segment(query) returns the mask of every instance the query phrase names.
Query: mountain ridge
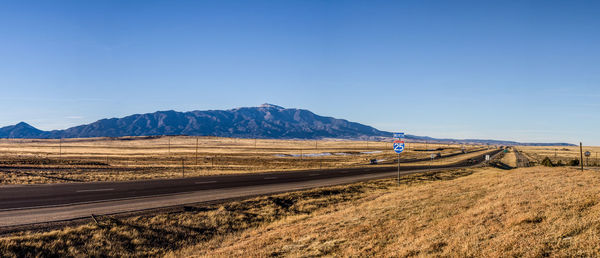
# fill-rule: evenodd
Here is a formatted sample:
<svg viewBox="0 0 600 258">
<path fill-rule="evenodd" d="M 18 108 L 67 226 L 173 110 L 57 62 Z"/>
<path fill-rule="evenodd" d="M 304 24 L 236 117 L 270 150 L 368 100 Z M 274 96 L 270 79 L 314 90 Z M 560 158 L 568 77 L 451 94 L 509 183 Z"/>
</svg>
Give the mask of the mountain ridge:
<svg viewBox="0 0 600 258">
<path fill-rule="evenodd" d="M 247 138 L 300 139 L 320 139 L 327 138 L 385 140 L 391 138 L 392 132 L 382 131 L 370 126 L 342 119 L 318 115 L 306 109 L 286 108 L 266 103 L 256 107 L 242 107 L 226 110 L 200 110 L 181 112 L 170 110 L 141 114 L 135 114 L 119 118 L 110 118 L 100 119 L 95 122 L 72 127 L 62 130 L 42 131 L 24 122 L 0 128 L 0 138 L 80 138 L 103 137 L 144 136 L 174 135 L 211 136 Z M 510 141 L 468 139 L 464 140 L 446 139 L 440 139 L 424 136 L 406 135 L 407 139 L 415 141 L 470 143 L 501 145 L 572 145 L 567 143 L 521 143 Z"/>
</svg>

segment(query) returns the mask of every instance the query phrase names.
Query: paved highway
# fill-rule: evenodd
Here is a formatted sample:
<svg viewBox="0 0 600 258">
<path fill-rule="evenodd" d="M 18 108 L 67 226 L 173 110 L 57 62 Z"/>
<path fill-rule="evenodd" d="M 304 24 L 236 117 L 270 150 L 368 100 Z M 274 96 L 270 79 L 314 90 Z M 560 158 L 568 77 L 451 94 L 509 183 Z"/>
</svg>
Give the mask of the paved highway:
<svg viewBox="0 0 600 258">
<path fill-rule="evenodd" d="M 397 169 L 396 167 L 374 167 L 314 171 L 302 171 L 212 176 L 162 180 L 57 184 L 41 185 L 12 185 L 0 187 L 0 227 L 79 218 L 95 214 L 107 214 L 213 200 L 295 190 L 321 186 L 347 183 L 378 178 L 394 176 Z M 492 150 L 469 160 L 447 165 L 430 167 L 434 169 L 458 168 L 474 165 L 483 161 L 486 154 L 497 154 L 502 150 Z M 403 174 L 421 172 L 431 168 L 427 166 L 402 166 L 401 170 Z"/>
</svg>

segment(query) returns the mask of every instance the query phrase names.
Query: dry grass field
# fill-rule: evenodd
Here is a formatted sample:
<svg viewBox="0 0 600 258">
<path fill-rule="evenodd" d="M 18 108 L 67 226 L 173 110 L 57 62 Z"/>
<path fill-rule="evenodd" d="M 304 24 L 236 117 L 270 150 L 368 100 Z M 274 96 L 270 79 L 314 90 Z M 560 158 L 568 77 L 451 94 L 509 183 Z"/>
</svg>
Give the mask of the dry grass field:
<svg viewBox="0 0 600 258">
<path fill-rule="evenodd" d="M 0 238 L 0 253 L 8 257 L 44 255 L 49 256 L 172 256 L 216 257 L 313 256 L 509 256 L 600 256 L 600 204 L 600 177 L 593 171 L 583 172 L 569 168 L 549 168 L 540 166 L 510 170 L 487 168 L 467 169 L 410 175 L 403 177 L 400 186 L 393 180 L 382 180 L 282 194 L 220 204 L 200 205 L 176 212 L 119 219 L 110 217 L 101 217 L 98 224 L 93 223 L 46 232 L 24 232 Z"/>
<path fill-rule="evenodd" d="M 559 161 L 566 165 L 570 160 L 576 159 L 580 159 L 580 146 L 523 146 L 518 148 L 531 160 L 539 163 L 546 157 L 550 158 L 555 165 Z M 600 147 L 594 146 L 583 146 L 583 152 L 589 151 L 591 154 L 590 158 L 584 156 L 584 164 L 587 166 L 600 166 Z"/>
<path fill-rule="evenodd" d="M 23 184 L 133 180 L 221 174 L 262 172 L 275 171 L 368 166 L 370 159 L 376 159 L 385 164 L 393 161 L 397 156 L 392 150 L 391 143 L 380 142 L 331 140 L 276 140 L 203 137 L 170 136 L 168 137 L 135 137 L 50 140 L 28 139 L 0 139 L 0 184 Z M 469 151 L 479 149 L 483 146 L 469 146 L 415 143 L 409 143 L 401 158 L 407 160 L 425 158 L 438 153 L 445 155 L 461 152 L 462 147 Z M 436 160 L 434 164 L 454 162 L 470 157 L 468 154 Z"/>
<path fill-rule="evenodd" d="M 415 185 L 407 185 L 384 191 L 374 191 L 356 201 L 322 209 L 311 214 L 299 214 L 237 234 L 217 238 L 171 254 L 172 256 L 225 257 L 242 256 L 319 256 L 323 255 L 346 256 L 441 256 L 468 257 L 477 256 L 496 257 L 519 256 L 533 257 L 552 256 L 600 256 L 600 204 L 600 177 L 594 172 L 580 172 L 575 169 L 535 167 L 508 171 L 485 169 L 471 175 L 450 181 L 439 181 Z"/>
</svg>

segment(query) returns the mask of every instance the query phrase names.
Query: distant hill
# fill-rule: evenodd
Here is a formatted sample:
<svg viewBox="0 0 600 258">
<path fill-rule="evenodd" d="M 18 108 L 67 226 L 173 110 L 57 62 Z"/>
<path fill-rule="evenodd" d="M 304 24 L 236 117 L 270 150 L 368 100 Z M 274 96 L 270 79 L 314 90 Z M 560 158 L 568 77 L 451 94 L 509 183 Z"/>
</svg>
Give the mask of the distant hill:
<svg viewBox="0 0 600 258">
<path fill-rule="evenodd" d="M 21 122 L 15 125 L 0 128 L 0 138 L 46 138 L 47 132 L 39 130 L 28 124 L 23 122 Z"/>
<path fill-rule="evenodd" d="M 185 112 L 167 111 L 161 111 L 145 114 L 137 114 L 121 118 L 102 119 L 90 124 L 76 126 L 63 130 L 43 131 L 23 122 L 16 125 L 0 128 L 0 138 L 74 138 L 171 135 L 210 136 L 250 138 L 299 139 L 314 139 L 331 138 L 385 140 L 391 137 L 392 133 L 378 130 L 373 127 L 350 121 L 317 115 L 307 110 L 291 108 L 285 108 L 270 104 L 264 104 L 258 107 L 245 107 L 228 110 L 214 110 Z M 485 140 L 468 140 L 438 139 L 427 137 L 407 135 L 407 139 L 418 141 L 468 143 L 503 145 L 520 145 L 516 142 Z M 538 144 L 541 145 L 570 145 L 563 143 L 556 144 Z"/>
</svg>

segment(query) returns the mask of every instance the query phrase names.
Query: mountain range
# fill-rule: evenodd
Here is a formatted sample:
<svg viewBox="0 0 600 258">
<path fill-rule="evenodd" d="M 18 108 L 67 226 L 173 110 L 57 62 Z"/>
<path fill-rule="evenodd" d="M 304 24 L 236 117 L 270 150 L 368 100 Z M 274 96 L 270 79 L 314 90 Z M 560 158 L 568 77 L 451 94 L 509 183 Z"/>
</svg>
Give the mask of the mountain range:
<svg viewBox="0 0 600 258">
<path fill-rule="evenodd" d="M 74 138 L 171 135 L 210 136 L 249 138 L 298 139 L 321 139 L 325 138 L 385 140 L 391 138 L 393 133 L 379 130 L 370 126 L 331 117 L 319 116 L 308 110 L 282 107 L 270 104 L 264 104 L 257 107 L 245 107 L 226 110 L 213 110 L 184 112 L 168 111 L 160 111 L 152 113 L 131 115 L 121 118 L 102 119 L 93 123 L 72 127 L 64 130 L 42 131 L 24 122 L 9 126 L 0 128 L 0 138 Z M 424 136 L 406 135 L 406 139 L 417 141 L 489 144 L 494 145 L 572 145 L 565 143 L 522 143 L 507 141 L 469 139 L 464 140 L 446 139 L 438 139 Z"/>
</svg>

